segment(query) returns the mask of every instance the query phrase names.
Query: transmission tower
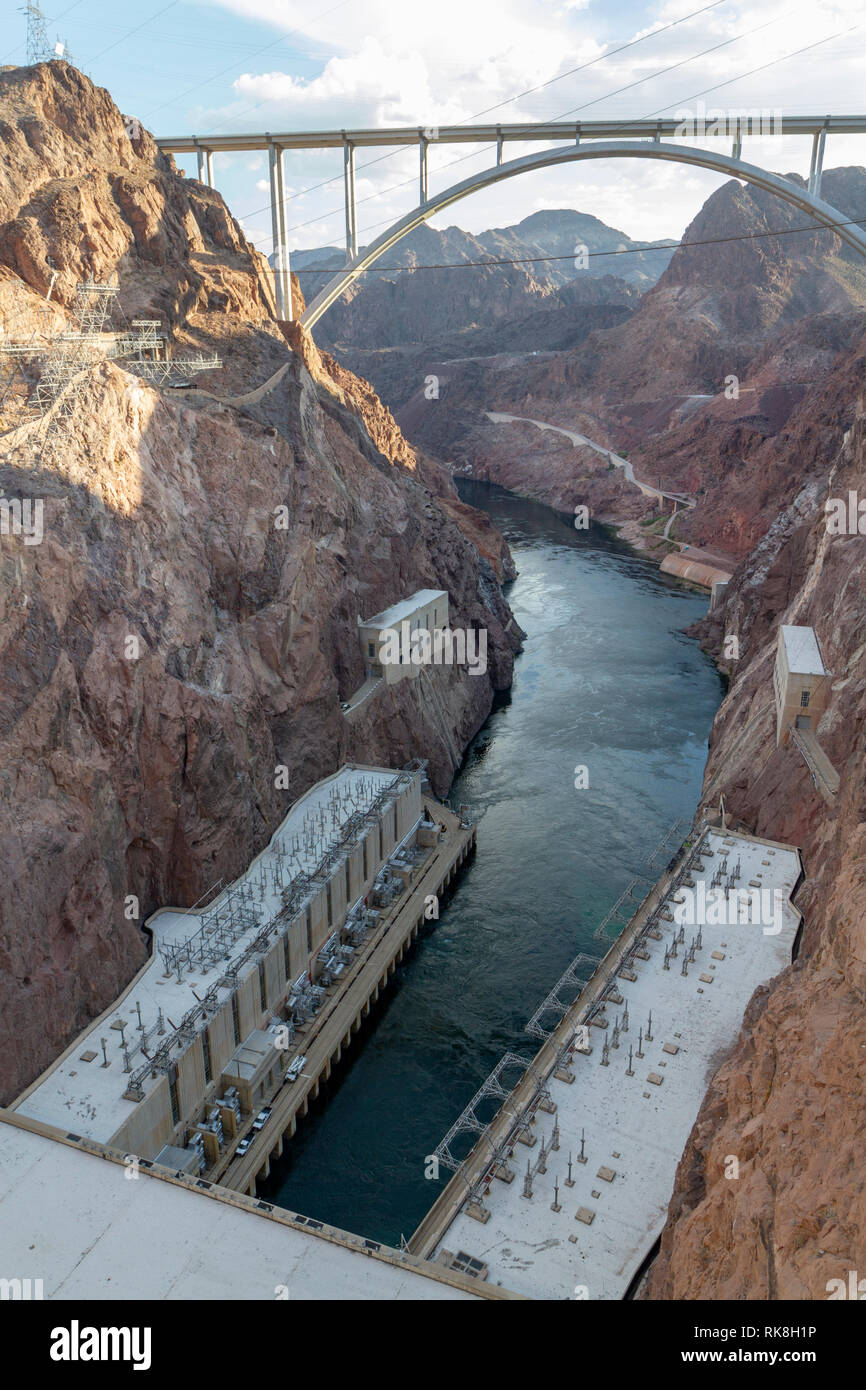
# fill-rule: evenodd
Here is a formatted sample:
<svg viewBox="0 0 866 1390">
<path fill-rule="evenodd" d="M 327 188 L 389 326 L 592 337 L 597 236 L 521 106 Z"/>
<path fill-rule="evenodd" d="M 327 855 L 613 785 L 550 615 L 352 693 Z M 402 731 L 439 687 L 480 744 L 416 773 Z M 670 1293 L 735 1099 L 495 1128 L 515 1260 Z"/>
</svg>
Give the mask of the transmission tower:
<svg viewBox="0 0 866 1390">
<path fill-rule="evenodd" d="M 118 304 L 118 285 L 89 281 L 77 285 L 73 311 L 74 327 L 46 339 L 42 330 L 34 331 L 28 341 L 16 341 L 4 334 L 0 339 L 0 411 L 10 398 L 18 411 L 0 418 L 0 436 L 29 418 L 38 421 L 34 437 L 41 466 L 50 466 L 65 441 L 65 423 L 75 414 L 77 403 L 88 382 L 91 369 L 105 361 L 115 360 L 132 373 L 158 386 L 188 385 L 188 379 L 203 371 L 219 369 L 223 364 L 217 355 L 174 359 L 169 356 L 166 339 L 158 333 L 159 320 L 136 319 L 120 333 L 110 329 L 111 316 Z M 40 361 L 39 382 L 27 393 L 28 376 L 24 366 Z"/>
<path fill-rule="evenodd" d="M 27 37 L 26 44 L 28 65 L 33 65 L 45 61 L 54 56 L 53 51 L 49 44 L 45 18 L 38 3 L 33 0 L 28 0 L 21 11 L 26 15 L 27 23 Z"/>
<path fill-rule="evenodd" d="M 68 62 L 72 61 L 65 43 L 58 38 L 55 44 L 51 44 L 47 36 L 46 21 L 37 0 L 28 0 L 22 9 L 27 21 L 27 34 L 26 45 L 28 66 L 61 58 Z"/>
</svg>

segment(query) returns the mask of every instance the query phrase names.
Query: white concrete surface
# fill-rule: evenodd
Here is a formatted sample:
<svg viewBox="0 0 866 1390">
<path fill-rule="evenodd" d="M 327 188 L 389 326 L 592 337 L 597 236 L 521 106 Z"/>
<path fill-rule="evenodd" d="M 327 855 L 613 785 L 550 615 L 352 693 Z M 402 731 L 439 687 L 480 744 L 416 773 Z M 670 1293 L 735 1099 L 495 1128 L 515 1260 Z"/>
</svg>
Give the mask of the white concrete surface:
<svg viewBox="0 0 866 1390">
<path fill-rule="evenodd" d="M 13 1107 L 29 1117 L 106 1143 L 134 1110 L 138 1102 L 122 1098 L 131 1074 L 124 1071 L 120 1032 L 110 1026 L 115 1019 L 127 1019 L 126 1038 L 128 1045 L 139 1040 L 137 1005 L 146 1029 L 157 1023 L 159 1009 L 176 1024 L 197 1003 L 194 989 L 200 998 L 219 978 L 219 968 L 185 970 L 180 981 L 176 973 L 167 976 L 159 950 L 160 943 L 183 941 L 199 930 L 204 915 L 218 905 L 218 898 L 198 912 L 166 907 L 155 912 L 146 923 L 154 933 L 154 947 L 150 965 L 106 1017 L 83 1032 L 67 1055 L 46 1073 L 29 1095 Z M 296 834 L 301 842 L 305 814 L 327 804 L 332 788 L 368 788 L 365 805 L 396 776 L 393 771 L 344 768 L 312 788 L 293 805 L 267 845 L 232 886 L 255 882 L 255 922 L 237 940 L 229 952 L 234 959 L 283 906 L 277 852 L 280 846 L 290 847 Z M 314 869 L 341 831 L 329 824 L 313 853 L 299 853 L 297 871 Z M 260 897 L 258 885 L 263 868 L 267 871 L 269 883 Z M 146 1060 L 139 1050 L 131 1059 L 132 1070 L 141 1067 Z M 109 1067 L 104 1067 L 100 1038 L 106 1038 Z M 167 1022 L 165 1035 L 155 1038 L 152 1047 L 158 1046 L 171 1030 Z M 156 1082 L 148 1076 L 142 1086 L 146 1093 Z M 287 867 L 282 876 L 282 886 L 288 885 L 291 875 Z M 90 1062 L 80 1060 L 89 1050 L 98 1054 Z M 218 997 L 221 1004 L 231 992 L 223 987 Z M 344 822 L 354 809 L 347 807 Z M 277 885 L 271 875 L 277 870 Z"/>
<path fill-rule="evenodd" d="M 424 1277 L 394 1251 L 396 1263 L 387 1262 L 299 1228 L 287 1227 L 267 1214 L 236 1207 L 206 1193 L 189 1190 L 143 1172 L 135 1179 L 126 1178 L 128 1170 L 110 1161 L 0 1121 L 0 1278 L 42 1280 L 44 1299 L 274 1300 L 281 1285 L 290 1300 L 473 1299 L 473 1294 Z"/>
<path fill-rule="evenodd" d="M 417 610 L 438 599 L 448 600 L 448 594 L 444 591 L 421 589 L 405 599 L 394 604 L 372 617 L 362 621 L 361 626 L 385 629 L 397 626 L 405 619 L 410 618 Z"/>
<path fill-rule="evenodd" d="M 826 672 L 814 629 L 809 626 L 781 625 L 781 631 L 789 673 L 793 674 L 823 676 Z"/>
<path fill-rule="evenodd" d="M 663 940 L 647 940 L 648 961 L 636 961 L 637 981 L 616 980 L 624 1005 L 605 1004 L 608 1028 L 589 1026 L 591 1055 L 574 1054 L 572 1085 L 551 1077 L 548 1084 L 556 1115 L 537 1110 L 532 1128 L 539 1141 L 532 1149 L 516 1142 L 510 1165 L 516 1176 L 509 1185 L 492 1178 L 484 1204 L 491 1214 L 486 1225 L 467 1215 L 465 1205 L 434 1250 L 464 1251 L 488 1263 L 490 1281 L 535 1299 L 621 1299 L 662 1228 L 678 1162 L 713 1073 L 737 1037 L 745 1007 L 755 988 L 788 965 L 799 919 L 789 900 L 801 869 L 797 853 L 735 836 L 711 833 L 703 873 L 694 873 L 695 891 L 702 880 L 706 890 L 722 856 L 742 864 L 736 887 L 747 890 L 751 881 L 780 892 L 781 931 L 766 935 L 761 925 L 702 925 L 702 948 L 683 977 L 682 958 L 698 928 L 685 925 L 685 942 L 666 972 L 663 967 L 665 948 L 672 940 L 676 923 L 666 922 Z M 549 1147 L 556 1120 L 560 1130 L 560 1151 L 548 1154 L 546 1173 L 534 1175 L 532 1199 L 522 1196 L 527 1159 L 536 1167 L 543 1135 Z M 602 1066 L 603 1045 L 628 1002 L 629 1027 Z M 634 1057 L 629 1077 L 629 1045 L 638 1048 L 638 1027 L 645 1028 L 652 1010 L 652 1042 L 643 1041 L 643 1058 Z M 577 1163 L 582 1128 L 585 1132 L 586 1164 Z M 575 1218 L 580 1207 L 594 1214 L 590 1226 Z M 616 1173 L 611 1182 L 597 1176 L 602 1166 Z M 551 1211 L 558 1177 L 560 1213 Z M 571 1152 L 574 1187 L 565 1186 Z M 660 1085 L 649 1081 L 650 1073 L 663 1078 Z"/>
</svg>

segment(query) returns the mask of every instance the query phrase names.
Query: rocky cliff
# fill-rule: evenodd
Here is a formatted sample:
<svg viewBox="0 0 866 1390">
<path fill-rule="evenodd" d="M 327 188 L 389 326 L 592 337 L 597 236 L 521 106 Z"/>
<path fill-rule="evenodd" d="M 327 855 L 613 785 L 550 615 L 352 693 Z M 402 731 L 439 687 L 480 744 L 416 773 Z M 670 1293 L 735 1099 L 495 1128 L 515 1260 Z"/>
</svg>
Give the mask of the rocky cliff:
<svg viewBox="0 0 866 1390">
<path fill-rule="evenodd" d="M 831 534 L 823 506 L 828 498 L 866 498 L 866 416 L 861 395 L 850 431 L 837 430 L 832 460 L 823 470 L 807 469 L 795 495 L 737 571 L 722 609 L 712 613 L 698 628 L 705 643 L 732 672 L 731 688 L 715 722 L 705 780 L 703 804 L 711 814 L 723 793 L 729 815 L 755 833 L 800 846 L 806 878 L 795 899 L 806 920 L 798 959 L 768 987 L 758 990 L 748 1007 L 739 1041 L 711 1082 L 679 1169 L 661 1247 L 644 1295 L 667 1299 L 825 1299 L 829 1281 L 862 1269 L 866 1238 L 866 1191 L 862 1169 L 866 1065 L 866 517 L 860 533 Z M 776 748 L 772 675 L 777 625 L 782 622 L 811 625 L 817 631 L 832 679 L 832 700 L 816 732 L 841 779 L 839 794 L 831 806 L 822 800 L 796 747 Z M 866 338 L 848 366 L 847 387 L 855 404 L 866 365 Z M 734 664 L 724 659 L 723 638 L 737 635 L 741 657 Z M 739 1160 L 739 1175 L 732 1179 L 729 1155 Z M 796 437 L 792 442 L 792 463 L 799 459 Z"/>
<path fill-rule="evenodd" d="M 382 256 L 382 268 L 373 267 L 345 293 L 321 321 L 316 335 L 348 362 L 359 364 L 355 354 L 373 345 L 376 349 L 421 347 L 441 357 L 447 349 L 467 353 L 489 350 L 493 340 L 504 340 L 504 350 L 518 342 L 524 350 L 537 345 L 527 341 L 521 326 L 529 322 L 546 347 L 566 330 L 561 308 L 570 306 L 569 288 L 578 284 L 581 302 L 614 303 L 622 292 L 594 294 L 583 286 L 604 279 L 636 297 L 658 279 L 673 254 L 665 244 L 636 241 L 592 216 L 569 209 L 537 211 L 515 225 L 472 235 L 455 226 L 440 230 L 423 224 Z M 345 253 L 333 247 L 295 253 L 293 260 L 308 301 L 345 262 Z M 590 253 L 578 261 L 580 247 Z"/>
<path fill-rule="evenodd" d="M 599 521 L 647 517 L 653 508 L 596 454 L 526 426 L 490 423 L 486 412 L 506 412 L 562 426 L 627 455 L 638 477 L 660 488 L 694 495 L 698 506 L 678 517 L 673 534 L 682 541 L 710 548 L 736 560 L 749 552 L 791 496 L 804 469 L 825 467 L 838 429 L 852 423 L 851 393 L 835 390 L 866 326 L 866 264 L 830 230 L 803 230 L 804 216 L 777 198 L 731 180 L 707 200 L 658 282 L 636 301 L 617 300 L 614 280 L 607 288 L 609 323 L 591 322 L 592 304 L 577 298 L 592 282 L 576 279 L 566 288 L 573 301 L 563 312 L 574 321 L 575 340 L 561 348 L 561 317 L 549 313 L 550 338 L 516 335 L 508 346 L 501 329 L 492 354 L 465 355 L 431 346 L 425 355 L 364 354 L 365 369 L 378 382 L 410 437 L 460 471 L 492 480 L 565 510 L 584 502 Z M 866 169 L 827 170 L 822 193 L 844 216 L 853 217 L 866 208 Z M 430 372 L 438 378 L 438 395 L 431 398 L 424 385 Z M 791 439 L 796 435 L 803 451 L 792 468 Z"/>
<path fill-rule="evenodd" d="M 231 879 L 262 845 L 297 795 L 348 759 L 401 765 L 414 755 L 429 757 L 433 786 L 446 790 L 468 740 L 486 717 L 495 690 L 508 685 L 519 636 L 498 585 L 511 563 L 500 536 L 457 499 L 448 477 L 411 449 L 373 392 L 294 330 L 287 338 L 273 319 L 267 268 L 213 191 L 180 176 L 144 131 L 132 131 L 106 94 L 65 63 L 0 72 L 0 139 L 8 156 L 0 171 L 0 305 L 8 338 L 64 328 L 78 281 L 117 281 L 121 316 L 162 319 L 175 357 L 197 348 L 220 352 L 223 369 L 199 377 L 189 392 L 161 390 L 106 359 L 88 369 L 50 468 L 39 463 L 33 425 L 5 416 L 0 479 L 5 496 L 42 504 L 44 536 L 37 545 L 16 534 L 0 535 L 0 824 L 5 867 L 0 893 L 0 1097 L 11 1098 L 122 988 L 146 954 L 140 923 L 157 905 L 193 903 L 219 879 Z M 426 585 L 449 590 L 453 625 L 482 625 L 489 632 L 489 668 L 484 676 L 439 669 L 385 691 L 350 722 L 340 705 L 365 678 L 356 620 Z M 48 289 L 53 326 L 42 322 Z"/>
</svg>

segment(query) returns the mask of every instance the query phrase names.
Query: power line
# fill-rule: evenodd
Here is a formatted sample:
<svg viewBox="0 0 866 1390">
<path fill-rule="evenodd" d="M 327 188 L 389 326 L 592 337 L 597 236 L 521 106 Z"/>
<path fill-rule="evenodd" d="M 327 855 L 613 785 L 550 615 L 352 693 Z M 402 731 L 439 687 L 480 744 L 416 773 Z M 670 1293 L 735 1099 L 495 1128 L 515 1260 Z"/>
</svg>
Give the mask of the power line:
<svg viewBox="0 0 866 1390">
<path fill-rule="evenodd" d="M 180 0 L 171 0 L 168 4 L 122 36 L 117 40 L 86 61 L 92 63 L 122 44 L 130 37 L 173 8 L 178 4 Z"/>
<path fill-rule="evenodd" d="M 625 50 L 635 46 L 657 36 L 678 25 L 700 14 L 704 13 L 706 9 L 716 8 L 718 4 L 727 3 L 727 0 L 717 0 L 716 4 L 708 6 L 703 9 L 694 11 L 678 20 L 672 22 L 662 28 L 645 35 L 618 48 L 602 55 L 572 70 L 534 88 L 529 91 L 538 91 L 560 80 L 565 77 L 593 66 Z M 463 125 L 468 124 L 493 110 L 517 100 L 529 93 L 523 92 L 507 99 L 490 108 L 476 113 L 465 118 L 456 124 Z M 289 198 L 285 202 L 293 201 L 307 194 L 340 181 L 341 176 L 337 175 L 321 183 L 300 191 Z M 356 172 L 358 173 L 380 162 L 392 158 L 401 151 L 392 150 L 358 166 Z M 482 149 L 460 157 L 443 165 L 436 171 L 437 173 L 458 163 L 464 162 L 468 159 L 476 157 L 492 147 L 485 145 Z M 378 197 L 404 187 L 413 182 L 414 178 L 401 182 L 359 201 L 368 201 L 372 198 Z M 316 221 L 323 220 L 342 212 L 342 209 L 335 209 L 334 211 L 324 214 L 319 218 L 312 219 L 308 222 L 287 230 L 292 231 L 300 229 Z M 252 217 L 271 210 L 271 203 L 265 207 L 248 213 L 238 215 L 245 217 Z M 596 99 L 586 105 L 592 105 L 611 96 L 617 95 L 619 91 L 614 91 Z M 701 53 L 683 61 L 688 62 L 705 55 Z M 727 42 L 734 42 L 745 35 L 739 35 Z M 660 74 L 652 74 L 653 77 Z M 644 82 L 651 78 L 645 78 Z M 619 89 L 620 90 L 627 90 L 627 88 Z M 640 84 L 629 84 L 631 86 Z"/>
<path fill-rule="evenodd" d="M 236 70 L 237 64 L 233 63 L 211 77 L 200 82 L 187 89 L 171 100 L 151 109 L 147 114 L 147 120 L 168 106 L 172 106 L 181 101 L 185 97 L 223 76 L 228 72 Z M 277 39 L 247 55 L 243 61 L 247 61 L 283 43 L 294 34 L 301 32 L 303 25 L 299 25 Z M 339 4 L 314 17 L 322 20 L 348 4 L 351 0 L 340 0 Z"/>
<path fill-rule="evenodd" d="M 661 34 L 697 16 L 729 2 L 727 0 L 714 0 L 712 3 L 611 50 L 552 78 L 532 88 L 527 89 L 472 115 L 463 118 L 455 124 L 461 125 L 469 123 L 481 117 L 563 80 Z M 393 157 L 398 152 L 393 150 L 359 166 L 357 172 Z M 291 196 L 295 198 L 338 181 L 339 175 Z M 267 103 L 267 98 L 253 106 L 247 108 L 231 119 L 234 123 L 243 116 Z"/>
<path fill-rule="evenodd" d="M 804 233 L 812 234 L 849 226 L 866 226 L 866 210 L 861 217 L 824 223 L 818 223 L 796 228 L 789 228 L 686 241 L 660 243 L 649 246 L 586 252 L 587 258 L 645 254 L 736 242 L 772 238 Z M 574 261 L 576 257 L 573 251 L 567 254 L 555 254 L 539 256 L 494 258 L 482 260 L 447 263 L 432 263 L 385 267 L 376 264 L 357 273 L 362 274 L 377 272 L 413 272 L 417 270 L 444 270 L 563 261 Z M 343 267 L 324 266 L 295 269 L 293 274 L 331 274 Z"/>
<path fill-rule="evenodd" d="M 779 63 L 787 60 L 792 57 L 798 56 L 803 53 L 850 32 L 856 29 L 863 27 L 862 23 L 850 28 L 825 37 L 825 38 L 803 48 L 781 56 L 780 57 L 765 64 L 760 67 L 705 89 L 701 92 L 686 98 L 680 98 L 652 112 L 648 113 L 640 119 L 648 119 L 669 110 L 684 100 L 693 100 L 699 97 L 741 80 L 745 77 L 747 77 L 758 71 L 762 71 Z M 392 186 L 378 193 L 369 195 L 365 199 L 359 200 L 359 203 L 369 201 L 373 199 L 387 194 L 415 182 L 414 177 Z M 470 154 L 458 158 L 441 167 L 435 172 L 441 172 L 443 169 L 452 167 L 460 162 L 464 162 L 468 159 L 477 157 L 493 147 L 487 146 Z M 287 229 L 287 233 L 297 230 L 328 218 L 343 212 L 342 208 L 316 218 L 310 219 L 306 222 Z M 392 219 L 388 218 L 375 224 L 371 224 L 367 227 L 360 229 L 361 234 L 367 231 L 374 230 L 377 226 L 385 225 Z M 747 36 L 756 30 L 751 30 L 737 36 L 728 42 L 734 42 L 738 39 Z M 694 56 L 696 59 L 705 55 L 702 53 Z M 258 215 L 254 213 L 244 215 L 248 217 Z M 759 28 L 767 27 L 762 25 L 756 27 Z M 674 65 L 675 66 L 682 66 L 682 63 Z M 597 103 L 593 102 L 586 105 L 592 105 Z M 606 94 L 609 95 L 616 95 L 616 93 Z M 657 76 L 661 74 L 653 74 L 653 76 Z M 629 122 L 623 121 L 623 125 Z M 558 119 L 561 117 L 556 117 L 552 119 Z"/>
<path fill-rule="evenodd" d="M 686 65 L 735 42 L 776 23 L 780 22 L 781 19 L 772 20 L 742 32 L 723 42 L 700 52 L 647 76 L 638 81 L 604 94 L 581 106 L 559 114 L 551 119 L 558 120 L 568 115 L 574 114 L 578 111 L 586 110 L 604 100 L 608 100 L 645 82 L 652 80 L 675 69 Z M 378 192 L 368 195 L 364 199 L 357 200 L 356 207 L 364 202 L 373 200 L 403 188 L 415 182 L 414 176 Z M 435 171 L 437 173 L 473 158 L 477 158 L 494 147 L 489 145 L 448 162 Z M 324 221 L 334 216 L 342 214 L 344 208 L 338 208 L 287 229 L 287 235 L 292 232 L 314 224 L 320 221 Z M 720 87 L 728 85 L 752 74 L 746 73 L 722 83 L 717 84 L 717 87 L 711 87 L 695 95 L 703 95 Z M 650 113 L 641 119 L 646 119 L 663 111 L 669 110 L 671 106 L 677 105 L 679 101 L 695 99 L 692 97 L 678 99 L 678 102 L 671 102 L 666 106 Z M 798 50 L 797 52 L 784 55 L 763 66 L 768 67 L 792 57 L 805 50 Z M 270 210 L 271 204 L 264 208 L 245 214 L 239 214 L 239 216 L 249 218 Z M 397 152 L 391 151 L 389 155 L 381 156 L 376 160 L 370 161 L 359 167 L 364 169 L 384 158 L 390 157 Z M 360 230 L 364 231 L 371 230 L 384 223 L 381 222 Z M 303 191 L 293 196 L 285 201 L 291 201 L 298 197 L 303 196 Z M 831 38 L 840 36 L 836 34 L 817 42 L 820 43 L 827 42 Z M 333 183 L 339 180 L 339 176 L 327 182 Z M 547 119 L 543 122 L 537 122 L 534 124 L 547 124 Z M 814 47 L 819 45 L 815 44 L 808 47 Z M 628 120 L 621 123 L 628 124 Z M 839 31 L 841 33 L 851 31 Z M 386 223 L 391 219 L 385 219 Z M 324 184 L 317 187 L 326 186 Z M 852 26 L 856 28 L 861 26 Z"/>
<path fill-rule="evenodd" d="M 45 25 L 53 25 L 59 22 L 63 17 L 81 4 L 84 0 L 75 0 L 75 3 L 69 6 L 57 16 L 44 20 Z M 22 45 L 19 43 L 14 49 L 9 51 L 0 62 L 4 65 L 8 59 L 18 52 Z"/>
</svg>

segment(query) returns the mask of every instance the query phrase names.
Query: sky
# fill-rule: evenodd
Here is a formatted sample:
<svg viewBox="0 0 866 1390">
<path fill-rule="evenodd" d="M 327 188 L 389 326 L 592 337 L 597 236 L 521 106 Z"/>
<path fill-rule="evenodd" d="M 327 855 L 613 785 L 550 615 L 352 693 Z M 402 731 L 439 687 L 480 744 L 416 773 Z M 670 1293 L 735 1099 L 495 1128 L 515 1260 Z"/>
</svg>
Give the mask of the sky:
<svg viewBox="0 0 866 1390">
<path fill-rule="evenodd" d="M 42 0 L 49 38 L 64 40 L 75 63 L 157 136 L 230 132 L 458 124 L 482 114 L 490 122 L 695 115 L 699 107 L 796 115 L 863 112 L 866 107 L 866 11 L 861 0 L 666 0 L 650 5 L 618 0 L 214 0 L 144 0 L 133 9 L 104 0 Z M 513 224 L 538 209 L 573 207 L 639 239 L 678 237 L 723 178 L 675 163 L 595 160 L 515 177 L 466 199 L 431 221 L 433 226 L 458 225 L 472 232 Z M 343 243 L 342 151 L 291 152 L 286 156 L 289 240 L 291 249 Z M 417 151 L 358 151 L 356 180 L 359 243 L 370 241 L 417 202 Z M 248 153 L 215 156 L 215 182 L 247 235 L 266 254 L 272 250 L 266 156 Z M 747 140 L 743 158 L 779 172 L 808 172 L 810 139 L 785 136 Z M 429 189 L 433 192 L 495 162 L 489 146 L 432 147 Z M 26 26 L 19 0 L 0 0 L 0 63 L 26 62 Z M 866 137 L 842 136 L 829 140 L 824 167 L 866 163 Z M 505 158 L 531 152 L 535 145 L 506 146 Z M 177 160 L 191 176 L 197 166 Z"/>
</svg>

